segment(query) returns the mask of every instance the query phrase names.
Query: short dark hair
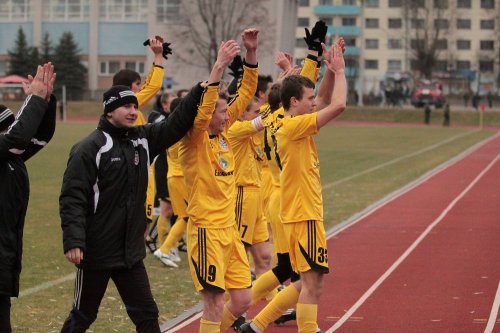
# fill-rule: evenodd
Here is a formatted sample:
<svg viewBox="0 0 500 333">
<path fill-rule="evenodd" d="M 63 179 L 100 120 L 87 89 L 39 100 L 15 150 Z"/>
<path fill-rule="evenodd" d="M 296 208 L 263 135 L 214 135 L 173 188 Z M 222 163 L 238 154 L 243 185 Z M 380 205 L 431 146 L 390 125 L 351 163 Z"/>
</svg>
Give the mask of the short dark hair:
<svg viewBox="0 0 500 333">
<path fill-rule="evenodd" d="M 290 75 L 283 80 L 281 88 L 281 101 L 284 108 L 287 111 L 290 107 L 290 100 L 293 96 L 298 100 L 302 99 L 304 88 L 310 88 L 314 89 L 315 85 L 309 78 L 299 75 Z"/>
<path fill-rule="evenodd" d="M 139 74 L 139 73 L 129 69 L 123 69 L 119 71 L 113 76 L 113 86 L 120 85 L 129 86 L 127 87 L 131 88 L 133 82 L 142 80 Z"/>
<path fill-rule="evenodd" d="M 277 110 L 280 106 L 281 100 L 281 85 L 280 83 L 277 83 L 273 84 L 270 90 L 268 97 L 268 102 L 272 111 L 273 111 Z"/>
<path fill-rule="evenodd" d="M 177 97 L 181 97 L 181 95 L 185 92 L 189 92 L 189 90 L 187 89 L 181 89 L 177 91 Z"/>
<path fill-rule="evenodd" d="M 269 75 L 258 75 L 257 90 L 256 88 L 255 96 L 259 97 L 258 96 L 259 91 L 260 92 L 264 93 L 266 92 L 268 87 L 268 83 L 272 83 L 273 81 L 272 77 Z"/>
</svg>

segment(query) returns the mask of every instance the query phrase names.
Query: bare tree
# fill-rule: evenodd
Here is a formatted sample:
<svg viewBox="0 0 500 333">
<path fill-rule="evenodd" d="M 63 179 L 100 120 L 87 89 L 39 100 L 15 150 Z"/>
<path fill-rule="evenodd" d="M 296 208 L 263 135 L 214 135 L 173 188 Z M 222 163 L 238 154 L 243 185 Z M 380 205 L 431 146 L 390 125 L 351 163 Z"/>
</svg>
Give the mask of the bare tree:
<svg viewBox="0 0 500 333">
<path fill-rule="evenodd" d="M 179 37 L 175 44 L 175 53 L 181 59 L 188 64 L 205 68 L 210 71 L 216 59 L 220 42 L 232 39 L 237 40 L 244 29 L 251 27 L 259 27 L 259 48 L 260 52 L 272 49 L 268 47 L 274 43 L 274 30 L 269 22 L 266 5 L 268 0 L 237 1 L 233 0 L 186 0 L 182 2 L 181 17 L 177 26 L 172 31 Z"/>
<path fill-rule="evenodd" d="M 406 47 L 410 49 L 410 58 L 414 64 L 414 68 L 424 77 L 430 79 L 441 52 L 448 45 L 442 45 L 448 42 L 444 38 L 447 32 L 449 22 L 447 14 L 449 14 L 448 4 L 449 0 L 407 0 L 403 2 L 403 18 L 407 27 L 411 27 L 406 31 L 408 31 Z"/>
</svg>

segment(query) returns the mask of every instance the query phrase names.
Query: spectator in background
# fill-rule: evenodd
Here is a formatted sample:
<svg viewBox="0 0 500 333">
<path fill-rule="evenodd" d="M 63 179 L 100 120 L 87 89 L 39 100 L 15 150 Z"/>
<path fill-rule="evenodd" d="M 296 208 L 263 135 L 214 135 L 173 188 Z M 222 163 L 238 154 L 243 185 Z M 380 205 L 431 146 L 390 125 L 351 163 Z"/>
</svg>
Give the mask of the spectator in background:
<svg viewBox="0 0 500 333">
<path fill-rule="evenodd" d="M 493 107 L 493 103 L 494 97 L 491 90 L 487 92 L 486 98 L 488 103 L 488 107 L 491 109 Z"/>
<path fill-rule="evenodd" d="M 446 103 L 443 110 L 443 126 L 445 127 L 449 127 L 450 125 L 450 107 L 449 103 Z"/>
</svg>

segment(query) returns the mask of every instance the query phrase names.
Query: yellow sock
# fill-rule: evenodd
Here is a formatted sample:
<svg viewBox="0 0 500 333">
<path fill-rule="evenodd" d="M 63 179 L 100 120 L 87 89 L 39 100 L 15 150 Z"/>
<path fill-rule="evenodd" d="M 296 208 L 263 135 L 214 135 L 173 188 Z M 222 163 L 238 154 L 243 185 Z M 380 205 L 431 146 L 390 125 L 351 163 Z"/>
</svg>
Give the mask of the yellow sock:
<svg viewBox="0 0 500 333">
<path fill-rule="evenodd" d="M 298 303 L 296 308 L 297 324 L 299 333 L 315 333 L 317 328 L 317 304 L 310 304 Z"/>
<path fill-rule="evenodd" d="M 173 225 L 165 240 L 160 244 L 162 244 L 160 249 L 164 253 L 169 253 L 171 249 L 175 247 L 177 243 L 182 237 L 186 230 L 187 224 L 183 219 L 177 219 L 176 223 Z"/>
<path fill-rule="evenodd" d="M 162 245 L 165 240 L 167 237 L 169 225 L 169 220 L 160 215 L 158 218 L 157 224 L 158 240 L 158 244 Z"/>
<path fill-rule="evenodd" d="M 224 306 L 221 324 L 220 325 L 220 332 L 225 332 L 234 322 L 237 318 L 231 313 L 227 306 L 227 302 Z"/>
<path fill-rule="evenodd" d="M 265 297 L 279 286 L 279 281 L 271 269 L 265 273 L 258 277 L 252 287 L 252 305 L 256 303 Z"/>
<path fill-rule="evenodd" d="M 299 297 L 299 293 L 293 284 L 291 284 L 284 289 L 275 296 L 272 301 L 267 304 L 266 307 L 259 312 L 256 317 L 253 318 L 253 323 L 262 331 L 273 321 L 280 317 L 286 310 L 296 305 Z"/>
<path fill-rule="evenodd" d="M 200 324 L 199 333 L 220 333 L 220 322 L 214 322 L 206 320 L 202 318 L 200 321 Z"/>
</svg>

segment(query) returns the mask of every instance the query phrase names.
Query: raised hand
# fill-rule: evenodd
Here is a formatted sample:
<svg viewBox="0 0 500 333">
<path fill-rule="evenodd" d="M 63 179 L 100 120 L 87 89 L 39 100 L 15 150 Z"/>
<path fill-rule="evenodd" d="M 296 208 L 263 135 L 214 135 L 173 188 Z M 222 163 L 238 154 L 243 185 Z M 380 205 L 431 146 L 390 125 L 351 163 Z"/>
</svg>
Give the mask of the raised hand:
<svg viewBox="0 0 500 333">
<path fill-rule="evenodd" d="M 275 63 L 282 71 L 286 71 L 292 67 L 292 64 L 287 56 L 285 52 L 278 51 L 276 54 L 275 59 Z"/>
<path fill-rule="evenodd" d="M 30 75 L 28 75 L 29 84 L 23 84 L 23 89 L 26 95 L 33 94 L 48 100 L 53 90 L 53 86 L 56 78 L 56 74 L 54 72 L 54 67 L 51 62 L 45 63 L 47 64 L 37 66 L 37 74 L 33 77 Z"/>
<path fill-rule="evenodd" d="M 344 71 L 345 67 L 344 57 L 343 56 L 343 52 L 340 44 L 338 43 L 334 43 L 332 47 L 325 55 L 325 61 L 327 65 L 328 69 L 335 73 L 340 73 L 340 72 Z M 324 50 L 326 50 L 326 47 L 324 47 Z"/>
<path fill-rule="evenodd" d="M 218 53 L 217 60 L 216 62 L 220 64 L 221 66 L 226 67 L 232 62 L 234 57 L 240 52 L 240 47 L 236 41 L 234 40 L 230 40 L 225 42 L 221 42 Z"/>
<path fill-rule="evenodd" d="M 242 34 L 241 35 L 244 47 L 245 47 L 247 51 L 252 50 L 256 50 L 258 45 L 258 34 L 259 30 L 255 28 L 250 28 L 245 30 L 244 30 Z"/>
</svg>

